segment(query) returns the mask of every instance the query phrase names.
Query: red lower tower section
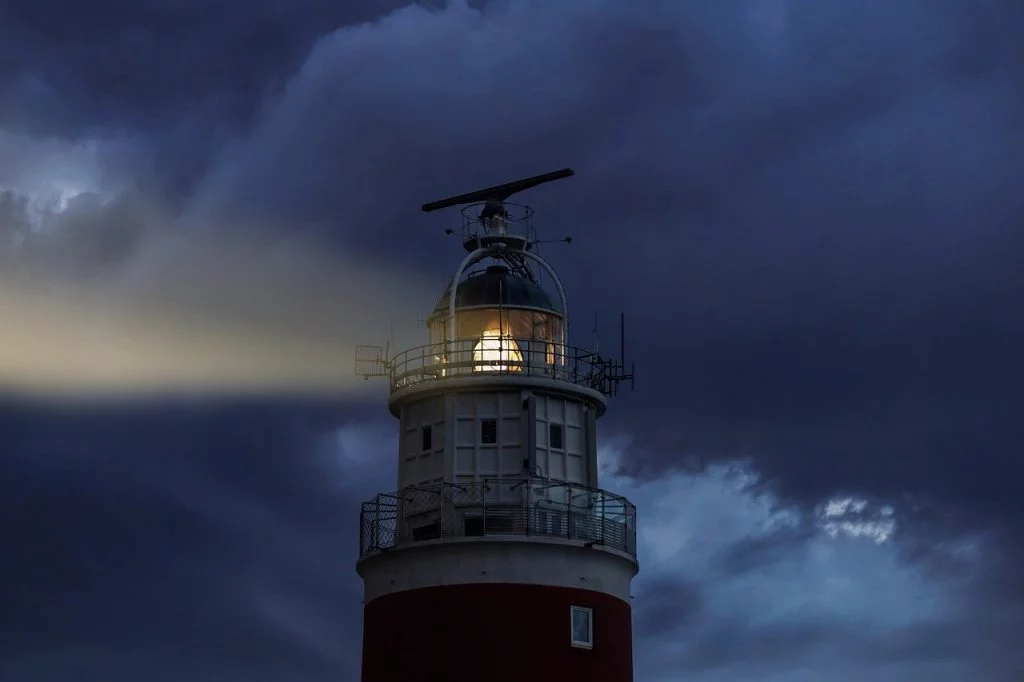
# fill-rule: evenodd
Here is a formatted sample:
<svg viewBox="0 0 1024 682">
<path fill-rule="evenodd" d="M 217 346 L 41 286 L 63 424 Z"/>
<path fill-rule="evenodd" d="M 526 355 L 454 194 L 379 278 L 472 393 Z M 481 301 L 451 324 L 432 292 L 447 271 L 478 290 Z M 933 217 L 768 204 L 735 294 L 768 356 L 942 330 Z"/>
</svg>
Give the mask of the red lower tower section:
<svg viewBox="0 0 1024 682">
<path fill-rule="evenodd" d="M 379 597 L 365 606 L 362 682 L 458 682 L 547 680 L 601 682 L 627 682 L 632 680 L 631 606 L 620 599 L 600 592 L 574 588 L 510 584 L 468 584 L 415 589 Z M 574 605 L 593 609 L 593 647 L 588 649 L 571 646 L 569 612 Z"/>
</svg>

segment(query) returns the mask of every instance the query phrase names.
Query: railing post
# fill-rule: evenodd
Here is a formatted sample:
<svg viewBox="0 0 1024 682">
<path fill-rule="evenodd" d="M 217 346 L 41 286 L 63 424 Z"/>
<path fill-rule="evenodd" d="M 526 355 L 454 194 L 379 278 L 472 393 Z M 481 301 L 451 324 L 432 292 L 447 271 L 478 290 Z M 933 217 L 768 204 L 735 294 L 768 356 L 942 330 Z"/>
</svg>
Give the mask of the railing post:
<svg viewBox="0 0 1024 682">
<path fill-rule="evenodd" d="M 627 552 L 635 556 L 636 552 L 636 534 L 637 526 L 636 507 L 631 507 L 629 517 L 630 522 L 626 529 L 627 533 L 627 541 L 629 545 Z"/>
<path fill-rule="evenodd" d="M 573 507 L 572 484 L 568 482 L 567 487 L 567 520 L 566 539 L 573 539 L 575 535 L 573 531 Z"/>
<path fill-rule="evenodd" d="M 604 491 L 600 491 L 601 499 L 601 542 L 605 544 L 606 536 L 605 522 L 606 516 L 606 495 Z"/>
<path fill-rule="evenodd" d="M 528 537 L 531 533 L 532 517 L 533 512 L 530 500 L 532 487 L 528 479 L 525 484 L 526 490 L 526 502 L 525 506 L 526 528 L 526 534 Z"/>
<path fill-rule="evenodd" d="M 487 495 L 489 487 L 488 479 L 484 479 L 482 487 L 479 488 L 481 497 L 481 520 L 482 534 L 487 535 L 487 525 L 486 502 Z"/>
<path fill-rule="evenodd" d="M 379 534 L 380 536 L 380 495 L 378 494 L 375 498 L 375 519 L 379 522 L 375 523 L 373 543 L 376 549 L 380 549 L 381 544 Z M 396 535 L 397 533 L 397 527 L 396 529 Z"/>
<path fill-rule="evenodd" d="M 439 507 L 439 517 L 438 521 L 439 525 L 439 539 L 443 540 L 445 536 L 444 530 L 445 528 L 445 489 L 443 483 L 440 492 L 441 501 Z"/>
</svg>

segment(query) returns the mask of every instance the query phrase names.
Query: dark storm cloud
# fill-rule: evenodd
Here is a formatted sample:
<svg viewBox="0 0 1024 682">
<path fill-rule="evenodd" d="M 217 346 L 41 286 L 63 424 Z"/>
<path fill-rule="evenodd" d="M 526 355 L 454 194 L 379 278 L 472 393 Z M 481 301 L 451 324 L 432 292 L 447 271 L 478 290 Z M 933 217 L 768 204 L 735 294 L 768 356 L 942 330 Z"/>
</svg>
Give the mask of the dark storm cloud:
<svg viewBox="0 0 1024 682">
<path fill-rule="evenodd" d="M 341 421 L 338 408 L 264 403 L 232 405 L 170 404 L 86 409 L 4 404 L 0 432 L 4 435 L 1 528 L 5 540 L 2 566 L 4 637 L 0 650 L 0 670 L 5 679 L 50 679 L 73 674 L 83 679 L 138 675 L 151 679 L 219 679 L 256 666 L 265 670 L 265 679 L 283 679 L 299 674 L 323 680 L 354 667 L 358 659 L 357 625 L 340 614 L 358 610 L 362 596 L 351 582 L 335 580 L 340 566 L 350 566 L 357 495 L 344 473 L 347 454 L 330 437 Z"/>
<path fill-rule="evenodd" d="M 670 578 L 657 579 L 647 582 L 635 597 L 646 605 L 640 611 L 635 623 L 636 634 L 640 637 L 662 636 L 677 628 L 682 627 L 701 615 L 701 597 L 699 585 L 680 580 L 674 576 Z"/>
<path fill-rule="evenodd" d="M 884 538 L 894 529 L 867 525 L 879 512 L 888 519 L 885 507 L 872 513 L 871 503 L 849 498 L 828 504 L 825 520 L 780 502 L 772 494 L 751 491 L 749 469 L 738 477 L 721 465 L 711 465 L 701 477 L 674 473 L 643 481 L 610 474 L 604 483 L 641 502 L 641 573 L 634 587 L 637 679 L 655 679 L 673 670 L 679 679 L 721 680 L 752 679 L 771 681 L 818 679 L 839 682 L 859 679 L 1012 680 L 1022 661 L 1003 633 L 1017 630 L 1021 615 L 1014 600 L 996 604 L 985 591 L 992 585 L 991 544 L 985 538 L 962 536 L 938 548 L 932 537 L 920 544 L 929 551 L 926 560 L 914 560 L 902 555 L 907 545 Z M 935 559 L 941 552 L 947 563 L 940 569 Z"/>
<path fill-rule="evenodd" d="M 406 8 L 374 26 L 342 31 L 320 42 L 281 99 L 255 127 L 248 147 L 219 164 L 208 180 L 218 199 L 197 202 L 212 216 L 243 204 L 251 215 L 297 214 L 314 222 L 342 212 L 354 219 L 337 233 L 350 247 L 387 253 L 414 269 L 449 245 L 433 236 L 450 218 L 416 218 L 416 203 L 571 162 L 578 177 L 531 193 L 547 236 L 574 235 L 572 248 L 551 254 L 569 288 L 579 343 L 589 342 L 590 311 L 627 309 L 643 393 L 612 412 L 609 424 L 635 434 L 635 471 L 670 468 L 683 453 L 756 457 L 761 468 L 799 500 L 817 501 L 843 486 L 890 496 L 909 489 L 994 519 L 1021 508 L 1008 472 L 1023 434 L 1011 418 L 1023 378 L 1016 360 L 1024 330 L 1015 302 L 1021 292 L 1019 222 L 1024 205 L 1013 179 L 1024 158 L 1015 34 L 1021 12 L 1009 3 L 993 3 L 989 12 L 965 2 L 860 3 L 782 1 L 752 5 L 744 3 L 544 4 L 495 5 L 478 14 L 456 4 L 444 15 Z M 309 169 L 309 173 L 279 178 L 280 167 Z M 450 266 L 430 266 L 440 281 Z"/>
<path fill-rule="evenodd" d="M 401 4 L 392 0 L 372 0 L 283 2 L 279 0 L 194 2 L 160 1 L 137 5 L 100 0 L 88 3 L 45 0 L 31 3 L 6 3 L 0 14 L 0 126 L 46 133 L 56 130 L 74 133 L 124 128 L 153 131 L 199 117 L 226 118 L 238 123 L 248 120 L 261 99 L 272 94 L 301 62 L 314 40 L 340 26 L 370 20 Z"/>
<path fill-rule="evenodd" d="M 298 2 L 216 0 L 212 2 L 161 0 L 140 5 L 100 0 L 88 3 L 46 0 L 36 3 L 5 3 L 0 9 L 0 128 L 42 135 L 144 137 L 150 168 L 135 167 L 137 181 L 177 202 L 193 190 L 212 154 L 248 124 L 265 100 L 274 96 L 304 59 L 316 39 L 340 26 L 371 20 L 403 3 L 393 0 L 302 0 Z"/>
<path fill-rule="evenodd" d="M 882 633 L 866 631 L 862 625 L 830 621 L 816 622 L 809 620 L 784 626 L 758 627 L 738 620 L 723 623 L 694 640 L 688 654 L 678 663 L 690 670 L 716 670 L 724 667 L 764 673 L 790 670 L 793 659 L 802 658 L 817 662 L 822 670 L 841 670 L 849 667 L 859 672 L 848 678 L 838 671 L 832 679 L 858 679 L 855 675 L 893 663 L 906 666 L 911 664 L 924 665 L 918 671 L 930 669 L 926 666 L 935 666 L 928 678 L 953 681 L 976 672 L 959 667 L 958 663 L 979 648 L 976 640 L 967 640 L 963 637 L 964 623 L 960 622 L 930 627 L 916 625 Z M 910 669 L 904 669 L 903 673 L 875 679 L 905 679 Z"/>
<path fill-rule="evenodd" d="M 714 565 L 715 572 L 721 575 L 731 576 L 758 571 L 761 566 L 778 561 L 793 551 L 802 548 L 815 530 L 802 524 L 791 528 L 784 529 L 763 537 L 747 538 L 740 542 L 731 545 L 715 558 Z"/>
</svg>

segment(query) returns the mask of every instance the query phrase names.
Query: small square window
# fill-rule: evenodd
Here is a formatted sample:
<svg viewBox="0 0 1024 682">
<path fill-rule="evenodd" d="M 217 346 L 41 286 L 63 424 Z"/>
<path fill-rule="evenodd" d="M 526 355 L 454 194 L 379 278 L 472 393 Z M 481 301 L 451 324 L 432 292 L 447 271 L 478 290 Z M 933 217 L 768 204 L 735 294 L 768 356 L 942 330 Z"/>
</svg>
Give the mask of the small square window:
<svg viewBox="0 0 1024 682">
<path fill-rule="evenodd" d="M 432 449 L 432 426 L 425 426 L 421 428 L 422 444 L 421 451 L 428 451 Z"/>
<path fill-rule="evenodd" d="M 549 447 L 553 449 L 561 449 L 564 447 L 563 442 L 563 427 L 558 424 L 549 424 Z"/>
<path fill-rule="evenodd" d="M 570 606 L 571 626 L 571 643 L 572 647 L 593 649 L 593 614 L 591 608 L 578 606 Z"/>
<path fill-rule="evenodd" d="M 494 419 L 483 419 L 481 422 L 481 443 L 486 444 L 495 444 L 497 441 L 497 421 Z"/>
</svg>

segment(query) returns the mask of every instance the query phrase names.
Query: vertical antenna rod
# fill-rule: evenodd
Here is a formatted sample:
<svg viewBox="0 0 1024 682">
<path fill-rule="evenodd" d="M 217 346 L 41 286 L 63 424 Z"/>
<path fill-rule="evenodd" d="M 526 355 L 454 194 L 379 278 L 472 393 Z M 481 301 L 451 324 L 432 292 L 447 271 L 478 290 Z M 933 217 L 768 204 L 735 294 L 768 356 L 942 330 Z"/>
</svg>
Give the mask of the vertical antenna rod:
<svg viewBox="0 0 1024 682">
<path fill-rule="evenodd" d="M 626 355 L 625 352 L 625 335 L 624 312 L 620 312 L 620 361 L 624 372 L 625 360 Z"/>
</svg>

